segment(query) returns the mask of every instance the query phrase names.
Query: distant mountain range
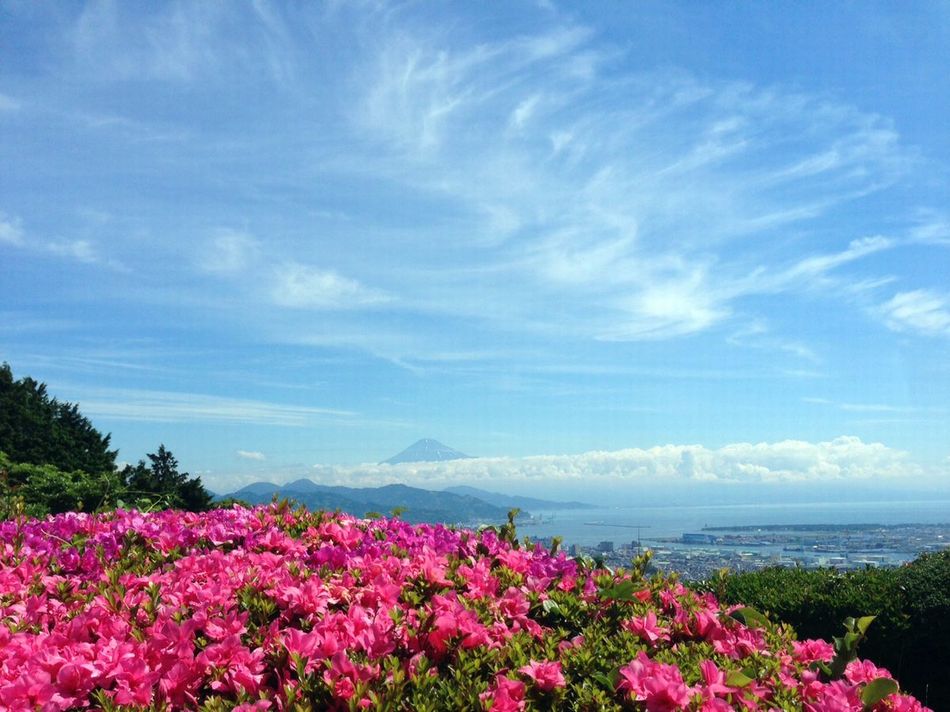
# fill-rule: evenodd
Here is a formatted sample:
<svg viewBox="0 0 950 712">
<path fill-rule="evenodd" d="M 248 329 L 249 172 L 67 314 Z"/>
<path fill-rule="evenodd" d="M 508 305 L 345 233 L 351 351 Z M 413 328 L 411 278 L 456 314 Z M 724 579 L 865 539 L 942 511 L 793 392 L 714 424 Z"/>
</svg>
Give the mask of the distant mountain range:
<svg viewBox="0 0 950 712">
<path fill-rule="evenodd" d="M 396 507 L 405 509 L 402 518 L 412 523 L 433 522 L 468 524 L 480 522 L 503 522 L 509 509 L 494 505 L 473 496 L 443 491 L 433 491 L 396 484 L 373 488 L 358 488 L 319 485 L 308 479 L 301 479 L 282 486 L 267 482 L 254 483 L 226 496 L 256 504 L 269 503 L 275 497 L 292 499 L 311 509 L 341 510 L 357 516 L 363 516 L 370 511 L 388 515 Z"/>
<path fill-rule="evenodd" d="M 267 481 L 254 483 L 217 499 L 234 498 L 253 504 L 269 503 L 274 497 L 292 499 L 311 509 L 341 510 L 357 516 L 363 516 L 370 511 L 386 515 L 396 508 L 404 509 L 402 517 L 409 522 L 436 522 L 466 524 L 504 521 L 510 508 L 519 508 L 523 517 L 530 516 L 528 509 L 568 509 L 589 508 L 593 505 L 576 502 L 558 502 L 529 497 L 511 496 L 467 486 L 454 486 L 441 491 L 434 491 L 397 484 L 373 488 L 360 488 L 320 485 L 305 477 L 281 486 Z M 470 457 L 433 439 L 421 439 L 384 463 L 390 464 L 455 460 Z"/>
<path fill-rule="evenodd" d="M 445 461 L 470 458 L 470 456 L 449 447 L 432 438 L 426 438 L 418 441 L 401 452 L 379 464 L 395 464 L 417 462 L 424 462 Z"/>
</svg>

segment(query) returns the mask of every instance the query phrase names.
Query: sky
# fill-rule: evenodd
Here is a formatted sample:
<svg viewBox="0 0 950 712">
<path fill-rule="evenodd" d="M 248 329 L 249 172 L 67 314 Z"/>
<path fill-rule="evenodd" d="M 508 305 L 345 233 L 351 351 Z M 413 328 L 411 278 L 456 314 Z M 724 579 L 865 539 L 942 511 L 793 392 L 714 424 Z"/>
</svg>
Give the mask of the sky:
<svg viewBox="0 0 950 712">
<path fill-rule="evenodd" d="M 950 492 L 950 77 L 950 11 L 945 3 L 914 3 L 462 3 L 54 3 L 0 2 L 0 359 L 80 408 L 131 463 L 163 444 L 217 492 L 257 480 L 369 484 L 396 481 L 435 487 L 462 482 L 536 491 L 553 482 L 581 491 L 592 482 L 630 494 L 646 483 L 783 484 L 803 490 L 830 482 L 859 492 L 882 483 Z M 373 465 L 426 436 L 480 458 L 446 465 L 391 468 Z"/>
</svg>

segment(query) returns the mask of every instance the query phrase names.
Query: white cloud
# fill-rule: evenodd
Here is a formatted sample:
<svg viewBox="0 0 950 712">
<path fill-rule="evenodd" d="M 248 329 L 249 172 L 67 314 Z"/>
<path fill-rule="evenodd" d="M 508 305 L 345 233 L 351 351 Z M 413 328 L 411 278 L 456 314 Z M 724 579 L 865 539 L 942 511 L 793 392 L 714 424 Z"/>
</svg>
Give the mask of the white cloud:
<svg viewBox="0 0 950 712">
<path fill-rule="evenodd" d="M 191 6 L 184 4 L 176 4 L 136 18 L 128 17 L 122 3 L 101 0 L 87 3 L 74 29 L 72 38 L 78 63 L 90 71 L 99 70 L 99 78 L 123 80 L 147 78 L 168 81 L 188 81 L 201 72 L 208 73 L 217 67 L 219 58 L 215 51 L 219 44 L 215 36 L 221 15 L 213 5 Z"/>
<path fill-rule="evenodd" d="M 128 271 L 127 267 L 118 260 L 101 255 L 92 241 L 85 239 L 62 239 L 52 240 L 32 239 L 27 243 L 21 220 L 15 217 L 11 218 L 0 212 L 0 243 L 37 252 L 53 255 L 57 257 L 69 259 L 86 264 L 100 264 L 119 271 Z"/>
<path fill-rule="evenodd" d="M 79 397 L 69 394 L 69 400 L 78 402 L 83 412 L 91 416 L 131 421 L 162 422 L 222 422 L 299 427 L 325 422 L 348 422 L 357 414 L 349 411 L 198 394 L 150 390 L 101 388 L 79 390 Z"/>
<path fill-rule="evenodd" d="M 356 280 L 340 275 L 333 271 L 321 269 L 295 262 L 288 262 L 275 269 L 275 281 L 272 291 L 273 302 L 281 306 L 316 309 L 353 309 L 382 303 L 388 300 L 387 296 L 381 292 L 366 287 Z"/>
<path fill-rule="evenodd" d="M 256 451 L 237 450 L 236 455 L 240 458 L 245 460 L 258 461 L 264 461 L 266 458 L 262 452 Z"/>
<path fill-rule="evenodd" d="M 775 336 L 770 333 L 771 328 L 765 320 L 758 319 L 738 329 L 727 338 L 728 343 L 758 349 L 782 352 L 790 354 L 800 359 L 808 361 L 814 364 L 820 364 L 822 360 L 811 347 L 799 341 L 791 340 Z"/>
<path fill-rule="evenodd" d="M 258 243 L 250 234 L 232 229 L 219 229 L 199 257 L 199 267 L 204 271 L 215 274 L 226 275 L 239 274 L 255 264 L 260 255 L 260 248 Z"/>
<path fill-rule="evenodd" d="M 24 244 L 23 233 L 21 222 L 18 218 L 10 218 L 0 211 L 0 244 L 6 244 L 14 246 L 21 246 Z"/>
<path fill-rule="evenodd" d="M 519 102 L 515 109 L 512 111 L 509 123 L 511 127 L 517 130 L 522 130 L 529 120 L 541 98 L 540 95 L 533 95 Z"/>
<path fill-rule="evenodd" d="M 909 408 L 877 403 L 858 403 L 838 402 L 823 398 L 817 397 L 805 397 L 801 401 L 808 403 L 831 406 L 843 411 L 852 412 L 885 413 L 905 413 L 914 410 Z"/>
<path fill-rule="evenodd" d="M 88 4 L 73 33 L 79 72 L 95 67 L 97 82 L 112 79 L 202 81 L 209 94 L 250 81 L 272 111 L 306 118 L 260 143 L 260 123 L 239 112 L 213 136 L 200 121 L 190 131 L 190 140 L 172 149 L 170 166 L 189 158 L 173 151 L 209 151 L 201 167 L 215 184 L 230 186 L 246 204 L 286 210 L 304 193 L 283 188 L 313 186 L 321 197 L 281 223 L 264 226 L 254 207 L 240 208 L 259 237 L 231 228 L 215 234 L 193 262 L 201 270 L 225 277 L 251 277 L 220 301 L 276 339 L 291 339 L 310 327 L 306 310 L 349 310 L 384 304 L 402 317 L 368 328 L 362 315 L 344 314 L 352 330 L 331 324 L 313 338 L 351 344 L 356 331 L 367 350 L 406 362 L 470 337 L 449 325 L 479 321 L 469 335 L 555 335 L 562 340 L 657 340 L 695 334 L 766 314 L 776 301 L 756 297 L 784 294 L 857 301 L 847 288 L 882 284 L 864 260 L 900 244 L 884 236 L 856 240 L 819 222 L 844 204 L 893 183 L 907 170 L 910 159 L 890 121 L 819 96 L 672 70 L 635 71 L 615 47 L 586 27 L 545 15 L 526 35 L 481 37 L 479 28 L 439 24 L 405 11 L 363 5 L 324 12 L 176 5 L 134 13 L 112 2 Z M 330 36 L 348 48 L 323 76 L 306 60 Z M 788 320 L 776 318 L 772 347 L 814 361 L 808 347 L 780 333 Z M 321 254 L 321 240 L 302 240 L 306 221 L 333 226 L 324 234 L 336 244 Z M 75 259 L 91 259 L 92 244 L 67 244 Z M 348 225 L 327 216 L 328 206 L 348 214 Z"/>
<path fill-rule="evenodd" d="M 927 335 L 950 335 L 950 296 L 930 290 L 921 289 L 907 292 L 900 292 L 879 307 L 879 312 L 888 327 L 896 331 L 908 331 L 921 333 Z"/>
<path fill-rule="evenodd" d="M 0 112 L 13 112 L 19 110 L 22 106 L 22 102 L 10 96 L 0 93 Z"/>
<path fill-rule="evenodd" d="M 882 236 L 870 236 L 851 241 L 845 250 L 839 252 L 814 256 L 803 259 L 792 267 L 785 276 L 786 279 L 804 278 L 822 275 L 837 267 L 887 249 L 893 248 L 895 244 L 893 240 Z"/>
<path fill-rule="evenodd" d="M 680 72 L 655 72 L 606 77 L 595 60 L 579 73 L 576 62 L 595 50 L 589 30 L 574 26 L 549 27 L 532 36 L 470 45 L 387 26 L 391 18 L 384 18 L 380 49 L 354 76 L 354 131 L 371 138 L 372 151 L 361 152 L 361 170 L 445 200 L 463 216 L 467 206 L 475 217 L 471 230 L 420 229 L 406 255 L 412 257 L 427 245 L 496 247 L 466 254 L 471 263 L 411 282 L 404 303 L 470 314 L 516 328 L 612 340 L 665 339 L 709 330 L 738 314 L 737 301 L 752 296 L 809 291 L 831 299 L 848 298 L 847 285 L 869 278 L 845 267 L 899 245 L 890 238 L 877 236 L 855 240 L 840 249 L 762 249 L 763 245 L 788 245 L 788 231 L 807 235 L 808 227 L 840 205 L 891 184 L 907 169 L 910 161 L 889 121 L 820 98 L 733 82 L 701 80 Z M 785 338 L 786 349 L 810 359 L 807 349 Z"/>
<path fill-rule="evenodd" d="M 727 483 L 862 481 L 895 478 L 911 478 L 924 472 L 920 465 L 910 460 L 908 453 L 877 443 L 866 443 L 854 436 L 842 436 L 829 441 L 819 442 L 788 440 L 771 443 L 736 443 L 713 449 L 698 445 L 666 445 L 649 448 L 590 452 L 577 455 L 548 455 L 519 458 L 476 458 L 433 463 L 409 463 L 397 465 L 363 465 L 355 467 L 315 465 L 311 475 L 321 483 L 372 486 L 399 482 L 422 487 L 438 487 L 462 483 L 500 486 L 525 482 L 621 484 L 625 483 L 658 484 L 664 481 L 703 481 Z"/>
<path fill-rule="evenodd" d="M 46 244 L 46 248 L 52 253 L 56 255 L 73 259 L 77 261 L 89 264 L 99 262 L 100 258 L 92 244 L 88 240 L 81 239 L 77 240 L 66 240 L 50 242 Z"/>
</svg>

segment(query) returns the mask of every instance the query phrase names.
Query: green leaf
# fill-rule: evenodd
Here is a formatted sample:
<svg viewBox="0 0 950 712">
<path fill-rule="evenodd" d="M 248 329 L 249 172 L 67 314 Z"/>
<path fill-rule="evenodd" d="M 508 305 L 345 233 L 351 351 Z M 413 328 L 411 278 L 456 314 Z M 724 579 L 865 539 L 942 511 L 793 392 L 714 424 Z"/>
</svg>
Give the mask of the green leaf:
<svg viewBox="0 0 950 712">
<path fill-rule="evenodd" d="M 861 692 L 861 700 L 867 709 L 872 707 L 888 696 L 899 691 L 899 687 L 897 682 L 890 678 L 877 678 L 866 685 Z"/>
<path fill-rule="evenodd" d="M 620 601 L 631 601 L 636 600 L 635 593 L 641 589 L 632 579 L 627 579 L 618 583 L 600 590 L 598 594 L 601 599 Z"/>
<path fill-rule="evenodd" d="M 750 607 L 743 607 L 735 611 L 730 614 L 734 619 L 738 620 L 748 627 L 752 628 L 756 627 L 767 628 L 771 625 L 767 617 L 755 609 Z"/>
<path fill-rule="evenodd" d="M 542 607 L 543 611 L 547 614 L 561 614 L 561 610 L 559 605 L 556 600 L 550 599 L 545 599 L 542 603 Z"/>
<path fill-rule="evenodd" d="M 611 691 L 615 689 L 619 678 L 619 669 L 614 669 L 609 674 L 599 673 L 592 675 L 592 678 L 603 686 Z"/>
<path fill-rule="evenodd" d="M 747 686 L 754 681 L 754 678 L 750 677 L 739 671 L 730 671 L 726 677 L 726 684 L 729 686 L 739 688 Z"/>
<path fill-rule="evenodd" d="M 876 616 L 865 616 L 858 619 L 856 624 L 858 629 L 862 635 L 866 634 L 867 630 L 871 623 L 875 620 Z"/>
</svg>

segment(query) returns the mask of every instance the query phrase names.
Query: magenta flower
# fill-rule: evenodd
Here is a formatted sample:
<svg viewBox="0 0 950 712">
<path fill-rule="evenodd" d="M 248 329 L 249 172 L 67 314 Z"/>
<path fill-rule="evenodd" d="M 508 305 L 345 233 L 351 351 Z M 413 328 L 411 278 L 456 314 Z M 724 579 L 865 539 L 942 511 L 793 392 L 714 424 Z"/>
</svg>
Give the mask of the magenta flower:
<svg viewBox="0 0 950 712">
<path fill-rule="evenodd" d="M 642 651 L 637 658 L 619 670 L 620 681 L 618 685 L 618 689 L 629 694 L 632 699 L 645 702 L 647 710 L 651 712 L 664 712 L 682 709 L 687 705 L 694 691 L 685 685 L 680 672 L 676 666 L 652 661 Z"/>
<path fill-rule="evenodd" d="M 482 670 L 502 670 L 481 684 L 480 705 L 497 712 L 521 710 L 555 690 L 566 705 L 575 702 L 576 662 L 603 643 L 599 626 L 617 607 L 600 596 L 607 578 L 615 585 L 630 575 L 584 569 L 561 553 L 554 556 L 540 547 L 518 548 L 490 531 L 478 533 L 384 519 L 369 521 L 338 514 L 314 514 L 273 506 L 202 513 L 118 511 L 102 515 L 66 514 L 39 520 L 0 521 L 0 709 L 57 711 L 100 707 L 99 695 L 116 705 L 172 711 L 199 709 L 213 695 L 240 712 L 293 709 L 301 701 L 316 699 L 329 709 L 367 708 L 421 691 L 470 707 L 451 678 L 463 656 L 483 661 Z M 792 642 L 780 634 L 751 629 L 730 618 L 712 596 L 695 594 L 677 583 L 656 582 L 637 591 L 625 627 L 651 647 L 620 669 L 617 688 L 600 692 L 651 710 L 698 709 L 707 712 L 767 708 L 779 691 L 809 710 L 860 709 L 860 693 L 866 683 L 890 673 L 863 660 L 849 664 L 844 678 L 828 684 L 807 668 L 816 660 L 830 660 L 833 650 L 825 641 Z M 769 675 L 732 689 L 725 670 L 753 669 L 763 657 L 772 660 Z M 876 711 L 923 712 L 914 698 L 896 693 L 878 704 Z M 513 673 L 507 670 L 514 648 L 530 662 Z M 695 652 L 709 649 L 735 663 L 721 666 Z M 581 630 L 560 624 L 559 616 L 581 622 Z"/>
<path fill-rule="evenodd" d="M 539 662 L 532 660 L 528 664 L 520 668 L 519 672 L 530 678 L 541 691 L 545 692 L 549 692 L 557 688 L 561 688 L 565 686 L 566 682 L 562 672 L 561 663 L 556 661 L 552 662 Z"/>
<path fill-rule="evenodd" d="M 511 679 L 501 674 L 496 677 L 495 684 L 479 696 L 486 708 L 494 712 L 517 712 L 525 709 L 524 697 L 526 688 L 523 682 Z"/>
<path fill-rule="evenodd" d="M 670 638 L 669 630 L 662 626 L 658 625 L 658 620 L 655 612 L 651 610 L 643 617 L 635 617 L 625 622 L 624 627 L 646 641 L 652 646 L 661 641 L 668 641 Z"/>
</svg>

